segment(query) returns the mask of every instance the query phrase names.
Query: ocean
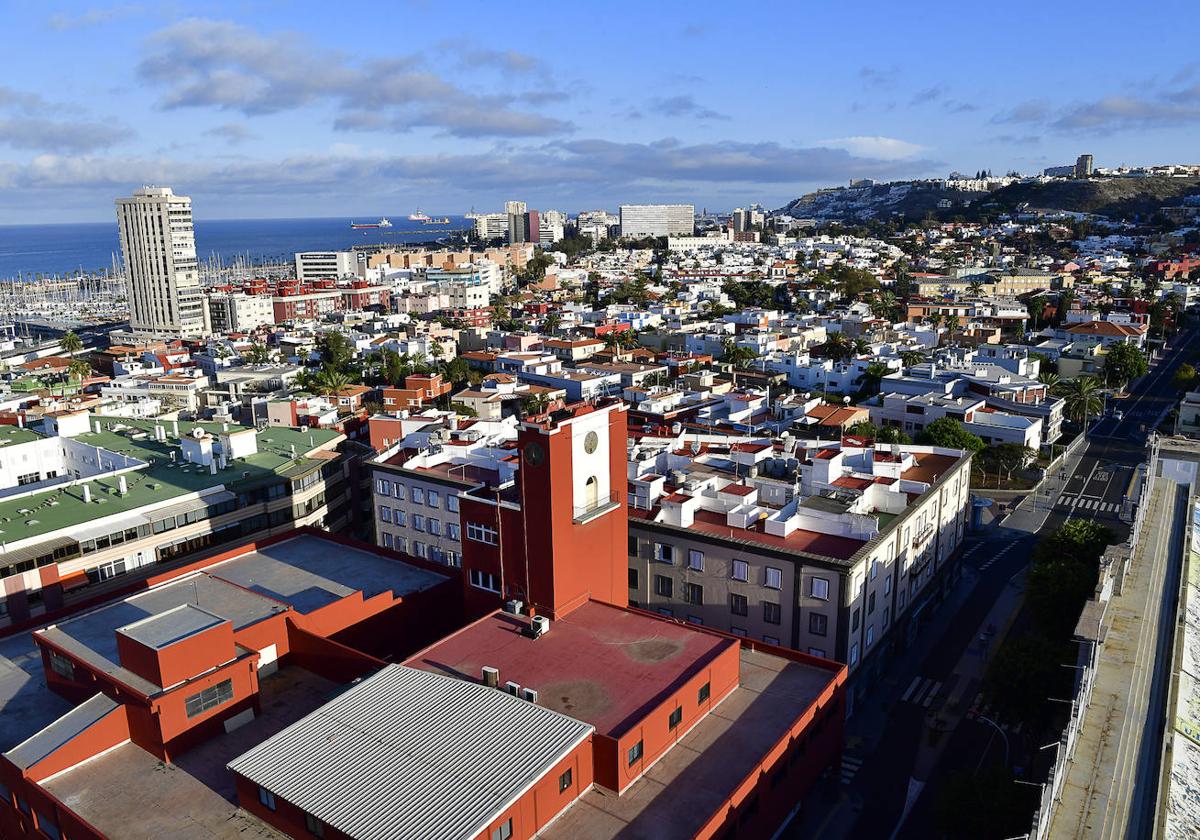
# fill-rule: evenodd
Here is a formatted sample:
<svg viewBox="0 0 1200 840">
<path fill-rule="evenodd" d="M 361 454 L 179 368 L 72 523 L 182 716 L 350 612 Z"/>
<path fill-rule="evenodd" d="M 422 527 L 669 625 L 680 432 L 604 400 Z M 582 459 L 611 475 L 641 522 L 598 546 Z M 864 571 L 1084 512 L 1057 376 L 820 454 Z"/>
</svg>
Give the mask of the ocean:
<svg viewBox="0 0 1200 840">
<path fill-rule="evenodd" d="M 409 244 L 431 241 L 446 235 L 448 230 L 460 230 L 471 226 L 472 222 L 461 216 L 450 216 L 450 225 L 428 225 L 408 220 L 405 213 L 388 217 L 394 227 L 387 229 L 351 230 L 351 218 L 266 219 L 236 220 L 194 220 L 197 255 L 202 262 L 215 255 L 228 262 L 239 256 L 248 256 L 254 261 L 292 261 L 294 252 L 314 250 L 345 250 L 354 245 L 391 244 Z M 0 226 L 0 279 L 12 279 L 22 275 L 73 273 L 80 270 L 89 272 L 111 267 L 113 254 L 120 256 L 116 219 L 105 223 Z M 376 216 L 354 217 L 354 222 L 367 223 L 377 221 Z"/>
</svg>

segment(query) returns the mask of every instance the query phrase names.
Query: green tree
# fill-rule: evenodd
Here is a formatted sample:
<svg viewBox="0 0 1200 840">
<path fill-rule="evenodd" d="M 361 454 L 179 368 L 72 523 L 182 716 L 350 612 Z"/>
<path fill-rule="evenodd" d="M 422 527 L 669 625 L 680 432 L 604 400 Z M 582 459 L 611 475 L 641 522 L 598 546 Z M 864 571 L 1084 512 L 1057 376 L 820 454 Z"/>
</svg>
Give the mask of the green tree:
<svg viewBox="0 0 1200 840">
<path fill-rule="evenodd" d="M 873 395 L 879 392 L 881 382 L 882 378 L 888 374 L 888 368 L 883 364 L 878 362 L 874 362 L 866 366 L 862 379 L 862 385 L 863 391 Z"/>
<path fill-rule="evenodd" d="M 1015 443 L 1004 443 L 989 447 L 982 452 L 980 456 L 986 464 L 995 468 L 997 472 L 1004 471 L 1006 478 L 1011 480 L 1012 474 L 1015 470 L 1022 468 L 1028 464 L 1036 457 L 1036 453 L 1032 448 Z"/>
<path fill-rule="evenodd" d="M 823 352 L 826 357 L 834 361 L 843 361 L 854 355 L 854 344 L 845 333 L 838 331 L 828 335 L 826 342 L 823 347 Z"/>
<path fill-rule="evenodd" d="M 348 376 L 342 371 L 327 363 L 316 375 L 314 384 L 325 394 L 339 394 L 350 382 Z"/>
<path fill-rule="evenodd" d="M 468 381 L 470 373 L 470 368 L 468 363 L 462 357 L 456 357 L 444 365 L 444 374 L 447 380 L 455 384 L 460 384 Z"/>
<path fill-rule="evenodd" d="M 1099 415 L 1103 409 L 1102 385 L 1095 376 L 1085 375 L 1059 383 L 1057 392 L 1064 400 L 1064 416 L 1086 427 L 1090 418 L 1094 415 Z"/>
<path fill-rule="evenodd" d="M 246 363 L 254 365 L 267 363 L 270 359 L 270 352 L 266 346 L 258 343 L 252 343 L 246 350 L 242 352 L 242 357 Z"/>
<path fill-rule="evenodd" d="M 477 411 L 469 406 L 460 402 L 451 402 L 448 407 L 458 414 L 463 416 L 472 418 L 477 417 Z"/>
<path fill-rule="evenodd" d="M 1173 380 L 1175 387 L 1181 390 L 1185 390 L 1190 389 L 1196 379 L 1197 372 L 1195 366 L 1184 362 L 1176 371 L 1174 375 Z"/>
<path fill-rule="evenodd" d="M 751 348 L 745 346 L 737 345 L 731 338 L 727 338 L 722 341 L 722 359 L 735 367 L 743 367 L 758 357 L 758 354 Z"/>
<path fill-rule="evenodd" d="M 83 340 L 73 331 L 68 331 L 60 340 L 60 346 L 63 352 L 69 355 L 74 355 L 83 349 Z"/>
<path fill-rule="evenodd" d="M 348 366 L 354 354 L 353 349 L 348 338 L 341 332 L 332 331 L 323 334 L 318 341 L 318 348 L 323 361 L 334 368 L 344 371 Z"/>
<path fill-rule="evenodd" d="M 1120 387 L 1132 380 L 1145 375 L 1149 369 L 1147 357 L 1140 349 L 1129 343 L 1117 343 L 1109 347 L 1105 357 L 1104 372 L 1106 380 L 1110 385 Z"/>
<path fill-rule="evenodd" d="M 960 421 L 948 417 L 943 417 L 930 422 L 918 436 L 918 442 L 936 446 L 978 452 L 986 447 L 981 438 L 965 429 Z"/>
<path fill-rule="evenodd" d="M 928 360 L 924 352 L 913 349 L 900 351 L 899 356 L 901 362 L 905 368 L 909 368 L 915 365 L 923 363 Z"/>
</svg>

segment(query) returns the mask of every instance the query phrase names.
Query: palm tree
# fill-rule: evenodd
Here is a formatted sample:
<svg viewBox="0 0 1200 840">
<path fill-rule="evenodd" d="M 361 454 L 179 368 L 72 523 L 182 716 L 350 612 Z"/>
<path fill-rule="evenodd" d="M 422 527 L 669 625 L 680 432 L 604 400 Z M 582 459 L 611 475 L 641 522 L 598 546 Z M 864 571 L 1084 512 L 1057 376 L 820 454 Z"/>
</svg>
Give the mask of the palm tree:
<svg viewBox="0 0 1200 840">
<path fill-rule="evenodd" d="M 981 294 L 983 287 L 983 281 L 976 279 L 968 282 L 968 290 L 971 295 L 977 297 Z"/>
<path fill-rule="evenodd" d="M 1038 378 L 1039 382 L 1047 386 L 1048 391 L 1053 391 L 1059 388 L 1062 381 L 1059 375 L 1055 372 L 1051 370 L 1046 370 L 1039 373 Z"/>
<path fill-rule="evenodd" d="M 556 313 L 549 313 L 546 317 L 544 323 L 544 329 L 546 333 L 552 335 L 557 332 L 561 324 L 561 316 Z"/>
<path fill-rule="evenodd" d="M 853 339 L 852 344 L 855 355 L 864 355 L 870 353 L 871 348 L 869 342 L 865 339 L 860 337 Z"/>
<path fill-rule="evenodd" d="M 879 392 L 882 378 L 887 375 L 888 369 L 884 364 L 877 362 L 873 362 L 866 367 L 863 377 L 863 387 L 864 391 L 869 390 L 872 395 Z"/>
<path fill-rule="evenodd" d="M 73 359 L 69 364 L 65 372 L 62 385 L 62 396 L 65 397 L 65 392 L 67 383 L 70 379 L 74 378 L 77 382 L 82 383 L 83 378 L 92 372 L 90 364 L 80 359 Z"/>
<path fill-rule="evenodd" d="M 913 349 L 901 351 L 899 357 L 903 366 L 908 368 L 926 361 L 927 357 L 923 352 Z"/>
<path fill-rule="evenodd" d="M 529 395 L 523 398 L 521 402 L 521 407 L 525 416 L 533 416 L 541 414 L 545 412 L 549 404 L 549 399 L 546 393 L 540 392 Z"/>
<path fill-rule="evenodd" d="M 839 331 L 829 335 L 824 346 L 824 352 L 827 357 L 835 361 L 842 361 L 850 357 L 854 352 L 853 344 L 849 338 L 843 333 Z"/>
<path fill-rule="evenodd" d="M 315 378 L 315 384 L 323 393 L 336 395 L 349 384 L 349 379 L 346 374 L 330 366 L 324 366 Z"/>
<path fill-rule="evenodd" d="M 83 343 L 81 338 L 73 331 L 69 331 L 64 335 L 60 341 L 60 346 L 62 350 L 69 355 L 73 355 L 79 352 L 83 349 Z"/>
<path fill-rule="evenodd" d="M 1089 418 L 1093 415 L 1099 415 L 1103 409 L 1102 384 L 1095 376 L 1085 375 L 1068 381 L 1059 383 L 1058 392 L 1064 399 L 1064 416 L 1079 423 L 1086 429 Z"/>
</svg>

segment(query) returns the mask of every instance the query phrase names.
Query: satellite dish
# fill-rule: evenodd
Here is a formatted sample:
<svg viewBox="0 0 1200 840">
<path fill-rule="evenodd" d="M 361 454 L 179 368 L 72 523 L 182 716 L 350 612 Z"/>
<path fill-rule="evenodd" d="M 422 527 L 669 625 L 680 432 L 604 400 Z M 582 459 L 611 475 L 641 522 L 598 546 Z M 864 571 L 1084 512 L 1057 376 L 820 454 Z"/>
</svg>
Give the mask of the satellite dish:
<svg viewBox="0 0 1200 840">
<path fill-rule="evenodd" d="M 206 434 L 203 428 L 199 426 L 193 428 L 191 433 L 192 437 L 197 440 L 202 439 Z"/>
</svg>

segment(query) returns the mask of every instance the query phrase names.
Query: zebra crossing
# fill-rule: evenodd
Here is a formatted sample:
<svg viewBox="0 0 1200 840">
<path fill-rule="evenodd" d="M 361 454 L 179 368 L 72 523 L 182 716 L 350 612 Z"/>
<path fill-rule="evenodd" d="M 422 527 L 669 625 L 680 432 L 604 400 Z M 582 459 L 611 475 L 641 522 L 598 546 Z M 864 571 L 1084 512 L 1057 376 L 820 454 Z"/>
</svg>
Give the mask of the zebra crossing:
<svg viewBox="0 0 1200 840">
<path fill-rule="evenodd" d="M 841 769 L 841 783 L 847 785 L 851 783 L 854 777 L 861 768 L 863 759 L 843 754 Z"/>
<path fill-rule="evenodd" d="M 985 562 L 979 566 L 979 571 L 985 571 L 995 563 L 1002 559 L 1010 551 L 1017 547 L 1017 543 L 1009 543 Z"/>
<path fill-rule="evenodd" d="M 931 678 L 925 678 L 918 675 L 914 678 L 901 698 L 901 702 L 909 702 L 924 708 L 929 708 L 942 686 L 942 681 L 936 681 Z"/>
<path fill-rule="evenodd" d="M 1106 513 L 1110 514 L 1119 512 L 1122 504 L 1110 502 L 1106 502 L 1101 499 L 1078 497 L 1067 500 L 1060 500 L 1059 506 L 1067 510 L 1083 512 Z"/>
</svg>

